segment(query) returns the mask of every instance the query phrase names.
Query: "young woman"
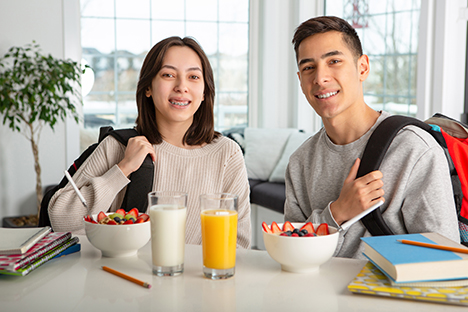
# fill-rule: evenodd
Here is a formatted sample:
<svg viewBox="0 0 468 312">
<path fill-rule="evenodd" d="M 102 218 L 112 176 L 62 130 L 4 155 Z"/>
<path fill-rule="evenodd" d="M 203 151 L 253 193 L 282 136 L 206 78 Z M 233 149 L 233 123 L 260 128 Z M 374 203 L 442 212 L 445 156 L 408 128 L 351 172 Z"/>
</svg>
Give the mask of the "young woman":
<svg viewBox="0 0 468 312">
<path fill-rule="evenodd" d="M 90 157 L 86 160 L 73 177 L 76 184 L 87 201 L 88 209 L 83 206 L 70 184 L 57 192 L 51 199 L 48 211 L 54 231 L 71 231 L 77 234 L 84 234 L 82 216 L 89 214 L 96 214 L 102 211 L 114 211 L 120 208 L 129 181 L 128 176 L 139 168 L 148 153 L 154 162 L 154 173 L 153 190 L 182 191 L 188 193 L 186 236 L 186 244 L 201 244 L 199 195 L 206 193 L 232 193 L 238 195 L 238 247 L 250 248 L 251 234 L 249 194 L 249 185 L 245 166 L 241 150 L 235 142 L 214 131 L 214 83 L 212 70 L 207 57 L 195 40 L 188 38 L 171 37 L 158 42 L 147 55 L 141 70 L 136 95 L 138 110 L 136 129 L 141 135 L 130 139 L 126 148 L 111 136 L 106 137 Z"/>
</svg>

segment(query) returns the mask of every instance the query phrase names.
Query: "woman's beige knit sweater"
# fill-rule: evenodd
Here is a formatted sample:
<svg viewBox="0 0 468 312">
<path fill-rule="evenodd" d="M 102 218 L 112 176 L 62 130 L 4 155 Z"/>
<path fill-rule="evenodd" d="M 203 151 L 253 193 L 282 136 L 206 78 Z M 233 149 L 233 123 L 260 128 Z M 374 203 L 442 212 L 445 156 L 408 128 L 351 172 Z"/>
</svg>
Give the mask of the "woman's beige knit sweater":
<svg viewBox="0 0 468 312">
<path fill-rule="evenodd" d="M 186 233 L 186 244 L 201 244 L 201 233 L 199 195 L 207 193 L 232 193 L 238 195 L 238 247 L 250 248 L 251 236 L 249 193 L 249 185 L 244 160 L 239 146 L 233 141 L 225 137 L 221 137 L 198 149 L 185 149 L 174 146 L 164 141 L 158 145 L 153 145 L 156 155 L 153 191 L 182 191 L 188 193 Z M 69 182 L 64 188 L 57 191 L 50 201 L 48 210 L 53 230 L 58 231 L 70 231 L 76 234 L 84 234 L 84 229 L 82 217 L 88 214 L 97 214 L 101 211 L 115 211 L 119 208 L 125 194 L 126 186 L 130 181 L 122 172 L 117 165 L 124 157 L 125 147 L 111 136 L 107 136 L 72 177 L 86 200 L 89 209 L 85 209 Z"/>
</svg>

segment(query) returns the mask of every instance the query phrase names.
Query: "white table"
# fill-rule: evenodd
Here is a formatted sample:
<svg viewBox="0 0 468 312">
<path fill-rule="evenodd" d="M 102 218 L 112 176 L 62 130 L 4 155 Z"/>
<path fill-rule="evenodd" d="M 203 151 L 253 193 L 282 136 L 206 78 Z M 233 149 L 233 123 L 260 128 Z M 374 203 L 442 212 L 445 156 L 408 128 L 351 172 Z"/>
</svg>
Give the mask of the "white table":
<svg viewBox="0 0 468 312">
<path fill-rule="evenodd" d="M 201 246 L 186 245 L 185 272 L 179 277 L 157 277 L 152 274 L 151 263 L 151 245 L 147 245 L 140 250 L 137 256 L 125 258 L 102 258 L 100 251 L 91 246 L 85 236 L 80 236 L 81 252 L 51 261 L 24 277 L 0 275 L 0 311 L 172 311 L 318 311 L 322 312 L 341 311 L 454 311 L 468 311 L 465 307 L 353 294 L 345 288 L 364 265 L 366 261 L 338 258 L 334 258 L 322 266 L 318 273 L 300 274 L 283 272 L 275 261 L 271 259 L 266 251 L 238 250 L 235 277 L 227 280 L 212 281 L 203 277 Z M 105 265 L 151 284 L 153 288 L 147 289 L 113 275 L 100 269 Z"/>
</svg>

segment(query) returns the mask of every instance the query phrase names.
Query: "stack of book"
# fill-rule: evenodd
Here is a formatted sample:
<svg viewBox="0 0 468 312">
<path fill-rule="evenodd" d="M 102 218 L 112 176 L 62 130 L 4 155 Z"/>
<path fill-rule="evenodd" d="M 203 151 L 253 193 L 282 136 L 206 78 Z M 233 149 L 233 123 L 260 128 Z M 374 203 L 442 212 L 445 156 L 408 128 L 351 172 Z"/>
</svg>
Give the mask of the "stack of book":
<svg viewBox="0 0 468 312">
<path fill-rule="evenodd" d="M 369 237 L 361 238 L 364 245 L 364 254 L 370 261 L 347 287 L 353 293 L 366 294 L 435 302 L 463 305 L 468 305 L 468 253 L 468 248 L 436 233 L 424 233 L 422 234 L 413 234 Z M 436 245 L 432 248 L 403 243 L 403 240 Z M 441 246 L 446 249 L 455 249 L 460 248 L 458 252 L 433 248 Z"/>
<path fill-rule="evenodd" d="M 32 228 L 20 229 L 0 228 L 0 274 L 23 276 L 28 274 L 45 263 L 54 258 L 79 251 L 81 246 L 80 246 L 78 237 L 72 237 L 71 232 L 51 232 L 50 226 L 42 228 Z"/>
</svg>

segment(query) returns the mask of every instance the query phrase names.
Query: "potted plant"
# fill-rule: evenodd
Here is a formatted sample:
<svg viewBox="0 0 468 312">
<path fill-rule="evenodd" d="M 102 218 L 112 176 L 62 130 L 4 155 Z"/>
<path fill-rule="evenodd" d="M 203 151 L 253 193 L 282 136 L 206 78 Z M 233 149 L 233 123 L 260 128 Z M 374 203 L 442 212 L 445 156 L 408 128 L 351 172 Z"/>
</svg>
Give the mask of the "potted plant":
<svg viewBox="0 0 468 312">
<path fill-rule="evenodd" d="M 30 142 L 33 154 L 36 177 L 37 216 L 32 216 L 35 220 L 31 222 L 29 226 L 36 226 L 40 210 L 40 204 L 43 196 L 38 144 L 42 128 L 49 125 L 53 131 L 58 120 L 64 120 L 67 115 L 71 115 L 75 121 L 79 122 L 79 116 L 76 110 L 76 104 L 81 103 L 80 82 L 82 71 L 78 63 L 71 60 L 61 60 L 41 53 L 40 46 L 33 41 L 32 45 L 28 44 L 23 47 L 12 47 L 0 60 L 0 117 L 3 117 L 3 124 L 7 124 L 11 130 L 19 132 L 25 136 Z"/>
</svg>

